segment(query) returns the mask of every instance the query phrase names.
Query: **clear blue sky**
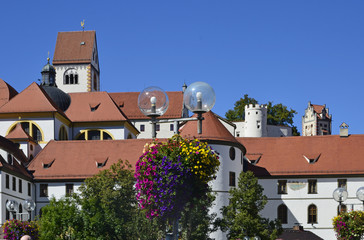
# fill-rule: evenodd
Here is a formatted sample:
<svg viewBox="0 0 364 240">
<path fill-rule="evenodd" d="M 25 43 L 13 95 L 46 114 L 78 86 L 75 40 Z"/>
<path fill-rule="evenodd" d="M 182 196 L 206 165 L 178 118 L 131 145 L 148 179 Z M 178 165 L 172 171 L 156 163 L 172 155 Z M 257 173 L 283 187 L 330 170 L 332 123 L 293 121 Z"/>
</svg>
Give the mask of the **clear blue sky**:
<svg viewBox="0 0 364 240">
<path fill-rule="evenodd" d="M 0 77 L 20 91 L 41 77 L 40 71 L 46 61 L 48 51 L 53 55 L 58 31 L 76 31 L 81 30 L 80 22 L 85 19 L 85 30 L 96 30 L 101 73 L 101 90 L 110 92 L 123 91 L 140 91 L 146 86 L 157 85 L 167 91 L 179 91 L 184 82 L 188 84 L 197 81 L 207 81 L 216 91 L 216 104 L 213 111 L 223 116 L 227 110 L 233 108 L 235 101 L 247 94 L 262 103 L 270 101 L 274 103 L 282 103 L 298 112 L 295 118 L 295 124 L 301 133 L 301 118 L 309 100 L 315 104 L 326 104 L 333 117 L 333 133 L 338 134 L 338 127 L 343 121 L 349 125 L 349 132 L 353 134 L 363 134 L 364 104 L 363 98 L 364 62 L 364 1 L 360 0 L 249 0 L 227 0 L 223 1 L 205 0 L 132 0 L 127 1 L 2 1 L 0 5 Z"/>
</svg>

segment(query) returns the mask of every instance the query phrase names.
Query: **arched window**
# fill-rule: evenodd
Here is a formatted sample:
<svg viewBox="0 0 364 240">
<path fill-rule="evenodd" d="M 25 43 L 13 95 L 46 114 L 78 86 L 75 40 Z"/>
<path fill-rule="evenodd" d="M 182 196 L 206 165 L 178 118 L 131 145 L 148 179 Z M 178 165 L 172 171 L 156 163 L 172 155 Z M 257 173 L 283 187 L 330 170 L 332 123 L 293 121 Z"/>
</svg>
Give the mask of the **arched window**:
<svg viewBox="0 0 364 240">
<path fill-rule="evenodd" d="M 59 140 L 68 140 L 68 136 L 66 128 L 63 126 L 62 125 L 59 131 Z"/>
<path fill-rule="evenodd" d="M 287 206 L 283 204 L 282 204 L 278 206 L 277 213 L 277 218 L 282 224 L 286 224 L 288 223 L 287 219 L 287 215 L 288 209 L 287 211 Z"/>
<path fill-rule="evenodd" d="M 91 129 L 87 130 L 83 130 L 77 137 L 76 135 L 76 140 L 113 140 L 113 139 L 112 135 L 105 130 L 94 129 Z"/>
<path fill-rule="evenodd" d="M 236 152 L 234 147 L 230 147 L 229 152 L 229 156 L 231 160 L 235 160 L 235 158 Z"/>
<path fill-rule="evenodd" d="M 24 131 L 30 135 L 34 140 L 39 141 L 37 142 L 43 141 L 43 136 L 42 132 L 38 126 L 33 122 L 29 121 L 21 121 L 20 123 Z M 15 128 L 18 122 L 16 122 L 11 126 L 9 131 L 8 132 L 8 133 L 12 132 Z"/>
<path fill-rule="evenodd" d="M 310 206 L 309 204 L 308 211 L 308 223 L 313 224 L 313 223 L 317 223 L 317 209 L 316 205 L 312 204 Z"/>
<path fill-rule="evenodd" d="M 70 69 L 68 69 L 64 74 L 64 84 L 78 84 L 78 74 L 76 70 L 77 69 L 72 68 Z"/>
</svg>

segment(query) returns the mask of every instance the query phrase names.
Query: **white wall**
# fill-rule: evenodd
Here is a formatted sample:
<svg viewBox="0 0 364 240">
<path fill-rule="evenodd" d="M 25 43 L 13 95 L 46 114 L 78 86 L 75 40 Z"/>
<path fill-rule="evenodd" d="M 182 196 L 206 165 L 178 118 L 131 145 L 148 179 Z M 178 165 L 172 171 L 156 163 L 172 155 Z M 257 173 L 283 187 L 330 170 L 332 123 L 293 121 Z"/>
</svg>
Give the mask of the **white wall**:
<svg viewBox="0 0 364 240">
<path fill-rule="evenodd" d="M 56 71 L 56 81 L 57 87 L 67 93 L 78 92 L 87 92 L 88 86 L 88 68 L 91 64 L 70 64 L 68 65 L 55 65 Z M 78 84 L 64 84 L 64 74 L 67 70 L 72 68 L 76 70 L 78 74 Z"/>
<path fill-rule="evenodd" d="M 264 187 L 264 193 L 268 198 L 268 203 L 262 213 L 263 216 L 272 219 L 277 218 L 277 209 L 280 204 L 284 203 L 288 209 L 288 224 L 283 224 L 283 228 L 291 228 L 297 223 L 301 224 L 305 230 L 311 231 L 326 240 L 335 239 L 335 234 L 332 225 L 332 219 L 337 213 L 338 204 L 333 198 L 333 192 L 338 187 L 337 178 L 305 178 L 283 179 L 259 179 L 259 183 Z M 364 185 L 364 178 L 350 178 L 342 177 L 347 180 L 347 190 L 349 195 L 347 200 L 342 204 L 346 204 L 348 210 L 362 210 L 363 208 L 362 202 L 356 198 L 356 193 L 357 189 Z M 308 224 L 308 206 L 314 203 L 317 207 L 317 224 Z M 308 179 L 317 179 L 317 194 L 308 194 Z M 277 194 L 278 186 L 278 180 L 287 180 L 287 194 Z"/>
<path fill-rule="evenodd" d="M 243 171 L 242 158 L 243 156 L 241 151 L 239 148 L 233 147 L 235 150 L 235 159 L 233 160 L 230 159 L 229 153 L 231 146 L 223 145 L 211 144 L 212 149 L 219 153 L 220 166 L 215 180 L 211 183 L 213 191 L 217 193 L 216 198 L 210 212 L 214 212 L 217 213 L 217 217 L 222 217 L 220 209 L 224 206 L 227 206 L 229 203 L 229 194 L 228 192 L 231 187 L 229 185 L 229 172 L 235 172 L 235 185 L 237 186 L 239 174 Z M 219 230 L 211 234 L 210 237 L 221 240 L 226 239 L 226 234 Z"/>
<path fill-rule="evenodd" d="M 52 197 L 53 197 L 58 200 L 66 195 L 66 184 L 74 184 L 74 193 L 79 193 L 78 189 L 81 185 L 84 182 L 38 182 L 34 184 L 36 189 L 35 192 L 35 201 L 37 205 L 36 210 L 36 214 L 38 215 L 41 208 L 47 205 Z M 40 184 L 48 184 L 48 196 L 46 197 L 40 197 Z"/>
</svg>

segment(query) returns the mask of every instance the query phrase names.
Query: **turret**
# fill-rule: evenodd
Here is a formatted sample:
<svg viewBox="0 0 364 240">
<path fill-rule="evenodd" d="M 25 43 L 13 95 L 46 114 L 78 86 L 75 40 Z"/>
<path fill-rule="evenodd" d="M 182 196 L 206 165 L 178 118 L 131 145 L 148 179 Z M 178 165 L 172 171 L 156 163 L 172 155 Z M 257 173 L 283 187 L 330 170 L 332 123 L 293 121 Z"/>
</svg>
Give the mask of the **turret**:
<svg viewBox="0 0 364 240">
<path fill-rule="evenodd" d="M 257 105 L 250 104 L 245 106 L 245 137 L 266 137 L 267 135 L 267 107 L 266 105 L 262 105 L 256 104 Z"/>
</svg>

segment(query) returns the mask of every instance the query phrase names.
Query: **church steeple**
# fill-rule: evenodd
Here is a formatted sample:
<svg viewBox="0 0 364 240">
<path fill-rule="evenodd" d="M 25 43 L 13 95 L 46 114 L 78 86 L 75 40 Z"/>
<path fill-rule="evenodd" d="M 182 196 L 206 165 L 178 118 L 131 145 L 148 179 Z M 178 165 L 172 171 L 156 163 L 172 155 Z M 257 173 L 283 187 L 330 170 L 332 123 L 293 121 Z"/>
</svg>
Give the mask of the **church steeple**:
<svg viewBox="0 0 364 240">
<path fill-rule="evenodd" d="M 47 61 L 48 61 L 46 65 L 42 68 L 41 75 L 42 73 L 42 79 L 41 86 L 56 86 L 55 80 L 56 72 L 56 71 L 53 65 L 50 64 L 50 59 L 48 56 Z"/>
</svg>

